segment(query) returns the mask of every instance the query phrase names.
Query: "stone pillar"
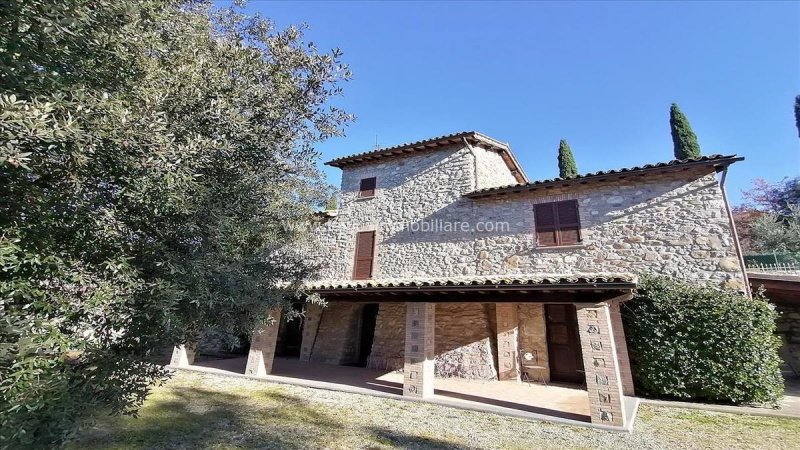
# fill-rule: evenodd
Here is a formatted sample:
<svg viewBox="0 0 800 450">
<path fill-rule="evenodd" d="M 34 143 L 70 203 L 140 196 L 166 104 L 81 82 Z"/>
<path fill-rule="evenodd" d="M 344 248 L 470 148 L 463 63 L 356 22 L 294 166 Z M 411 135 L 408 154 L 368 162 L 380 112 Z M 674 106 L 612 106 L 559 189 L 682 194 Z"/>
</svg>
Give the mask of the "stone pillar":
<svg viewBox="0 0 800 450">
<path fill-rule="evenodd" d="M 496 327 L 498 354 L 498 376 L 499 380 L 514 380 L 519 381 L 520 377 L 518 362 L 518 322 L 517 305 L 512 303 L 496 303 Z"/>
<path fill-rule="evenodd" d="M 270 325 L 265 325 L 254 331 L 252 336 L 245 374 L 253 376 L 264 376 L 272 372 L 272 369 L 280 322 L 281 318 L 281 309 L 273 309 L 268 313 L 275 321 Z"/>
<path fill-rule="evenodd" d="M 305 317 L 303 327 L 301 349 L 299 360 L 307 362 L 310 361 L 321 318 L 322 310 L 323 308 L 319 305 L 310 303 L 306 305 L 305 312 Z"/>
<path fill-rule="evenodd" d="M 591 423 L 623 427 L 626 421 L 621 380 L 617 354 L 611 320 L 610 309 L 606 303 L 599 304 L 576 304 L 578 326 L 585 371 L 587 390 L 589 398 Z"/>
<path fill-rule="evenodd" d="M 434 346 L 435 324 L 435 303 L 417 303 L 407 302 L 406 307 L 406 312 L 403 395 L 421 398 L 432 396 L 434 392 L 434 379 L 435 359 Z"/>
<path fill-rule="evenodd" d="M 627 345 L 620 308 L 621 301 L 615 300 L 610 303 L 610 310 L 611 322 L 617 353 L 619 368 L 621 379 L 623 394 L 627 396 L 633 396 L 635 395 Z"/>
<path fill-rule="evenodd" d="M 196 343 L 190 343 L 188 344 L 181 345 L 174 347 L 174 348 L 170 364 L 173 366 L 184 367 L 192 365 L 194 361 L 196 353 Z"/>
</svg>

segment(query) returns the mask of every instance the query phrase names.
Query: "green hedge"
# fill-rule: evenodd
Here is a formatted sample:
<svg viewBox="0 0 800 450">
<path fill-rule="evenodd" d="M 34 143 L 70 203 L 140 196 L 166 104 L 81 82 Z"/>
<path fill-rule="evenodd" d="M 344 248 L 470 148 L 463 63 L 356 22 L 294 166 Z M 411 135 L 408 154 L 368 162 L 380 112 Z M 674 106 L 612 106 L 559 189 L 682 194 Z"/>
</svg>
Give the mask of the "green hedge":
<svg viewBox="0 0 800 450">
<path fill-rule="evenodd" d="M 737 404 L 760 403 L 776 403 L 783 394 L 783 381 L 780 375 L 778 349 L 780 341 L 774 334 L 776 313 L 762 296 L 750 299 L 738 293 L 688 285 L 661 278 L 645 278 L 641 282 L 634 299 L 624 304 L 623 315 L 637 393 L 653 397 L 696 400 Z"/>
</svg>

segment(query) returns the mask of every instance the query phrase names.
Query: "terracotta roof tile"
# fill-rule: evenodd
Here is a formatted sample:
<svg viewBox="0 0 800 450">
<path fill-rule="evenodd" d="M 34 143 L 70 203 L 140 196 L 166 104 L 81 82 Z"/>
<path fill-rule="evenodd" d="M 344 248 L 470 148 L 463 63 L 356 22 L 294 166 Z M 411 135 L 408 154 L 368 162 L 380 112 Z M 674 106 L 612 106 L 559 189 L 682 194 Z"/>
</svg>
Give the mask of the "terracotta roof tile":
<svg viewBox="0 0 800 450">
<path fill-rule="evenodd" d="M 585 184 L 591 181 L 596 181 L 608 178 L 621 178 L 628 175 L 638 175 L 650 172 L 666 171 L 665 172 L 682 170 L 694 166 L 725 166 L 744 159 L 736 155 L 710 155 L 691 159 L 675 160 L 625 168 L 594 172 L 567 178 L 557 178 L 541 180 L 525 183 L 481 189 L 465 194 L 466 197 L 474 198 L 495 195 L 531 191 L 536 189 L 577 184 Z"/>
<path fill-rule="evenodd" d="M 405 278 L 366 280 L 322 280 L 307 282 L 304 287 L 310 290 L 348 290 L 378 288 L 399 288 L 467 286 L 480 286 L 495 287 L 532 285 L 530 286 L 553 285 L 600 285 L 612 283 L 621 283 L 634 284 L 638 281 L 636 275 L 620 273 L 608 273 L 606 274 L 580 275 L 568 274 L 534 274 L 438 278 Z"/>
<path fill-rule="evenodd" d="M 421 151 L 428 151 L 438 147 L 454 144 L 466 139 L 470 144 L 484 146 L 496 150 L 504 156 L 504 160 L 511 171 L 520 182 L 528 182 L 527 177 L 512 152 L 509 145 L 476 131 L 465 131 L 397 145 L 338 158 L 325 162 L 326 165 L 342 168 L 347 166 L 369 162 L 384 158 L 403 155 Z"/>
</svg>

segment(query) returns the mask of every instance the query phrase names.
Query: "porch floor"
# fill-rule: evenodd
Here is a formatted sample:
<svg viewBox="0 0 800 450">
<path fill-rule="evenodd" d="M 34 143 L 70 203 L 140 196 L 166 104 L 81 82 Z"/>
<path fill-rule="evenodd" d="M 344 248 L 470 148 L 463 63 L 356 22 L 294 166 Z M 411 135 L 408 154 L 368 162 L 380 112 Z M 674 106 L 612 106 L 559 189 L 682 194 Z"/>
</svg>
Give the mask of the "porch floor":
<svg viewBox="0 0 800 450">
<path fill-rule="evenodd" d="M 435 378 L 435 395 L 428 400 L 438 403 L 478 410 L 492 410 L 503 413 L 520 413 L 540 419 L 556 418 L 560 421 L 590 422 L 588 393 L 577 385 L 524 383 L 512 381 L 485 381 Z M 332 365 L 310 362 L 301 362 L 297 359 L 275 358 L 272 373 L 263 379 L 273 381 L 375 395 L 402 397 L 403 374 L 398 372 L 382 371 L 363 368 Z M 239 358 L 197 360 L 190 368 L 211 372 L 244 375 L 247 359 Z"/>
</svg>

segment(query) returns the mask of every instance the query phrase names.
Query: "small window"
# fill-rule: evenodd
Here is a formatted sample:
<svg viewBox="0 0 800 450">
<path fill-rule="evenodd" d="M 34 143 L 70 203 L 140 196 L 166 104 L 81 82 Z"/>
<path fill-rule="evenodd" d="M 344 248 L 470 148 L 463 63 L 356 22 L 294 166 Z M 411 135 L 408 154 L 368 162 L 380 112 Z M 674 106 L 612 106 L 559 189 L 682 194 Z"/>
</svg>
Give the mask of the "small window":
<svg viewBox="0 0 800 450">
<path fill-rule="evenodd" d="M 375 196 L 376 186 L 376 180 L 375 176 L 370 178 L 365 178 L 360 180 L 359 198 L 367 198 Z"/>
<path fill-rule="evenodd" d="M 542 246 L 553 246 L 572 245 L 580 243 L 581 239 L 580 234 L 580 221 L 577 200 L 566 201 L 538 204 L 534 208 L 534 217 L 537 245 Z"/>
<path fill-rule="evenodd" d="M 368 231 L 364 232 L 358 232 L 356 236 L 355 261 L 354 262 L 353 279 L 358 280 L 371 279 L 373 276 L 373 268 L 375 248 L 375 231 Z"/>
</svg>

